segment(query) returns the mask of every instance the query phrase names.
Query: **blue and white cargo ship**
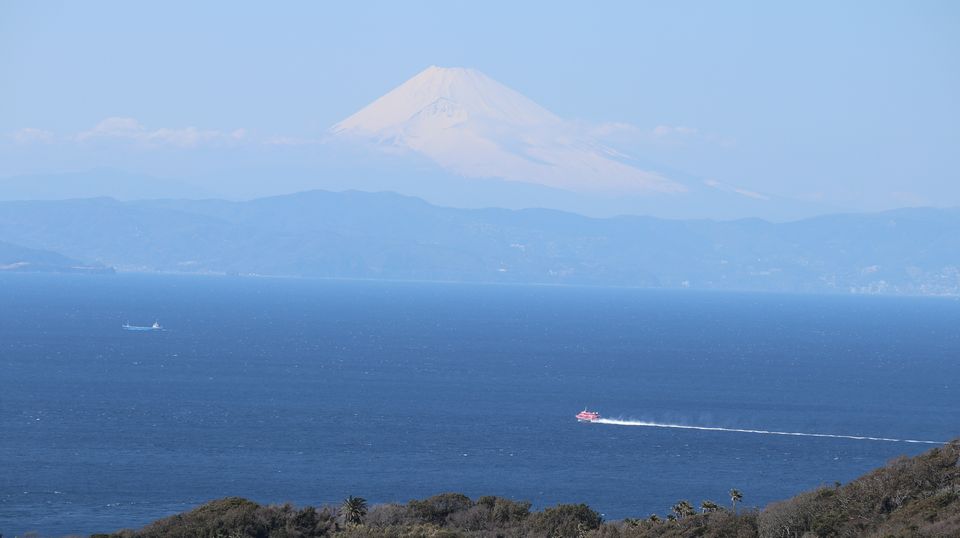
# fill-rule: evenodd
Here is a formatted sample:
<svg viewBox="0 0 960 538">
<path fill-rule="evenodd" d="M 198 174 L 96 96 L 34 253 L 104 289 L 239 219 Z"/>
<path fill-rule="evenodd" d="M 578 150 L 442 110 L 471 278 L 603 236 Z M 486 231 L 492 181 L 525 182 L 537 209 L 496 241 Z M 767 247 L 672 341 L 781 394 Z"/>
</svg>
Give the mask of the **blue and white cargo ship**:
<svg viewBox="0 0 960 538">
<path fill-rule="evenodd" d="M 131 325 L 127 322 L 122 325 L 122 329 L 129 331 L 164 331 L 163 327 L 162 327 L 157 320 L 150 326 L 141 326 Z"/>
</svg>

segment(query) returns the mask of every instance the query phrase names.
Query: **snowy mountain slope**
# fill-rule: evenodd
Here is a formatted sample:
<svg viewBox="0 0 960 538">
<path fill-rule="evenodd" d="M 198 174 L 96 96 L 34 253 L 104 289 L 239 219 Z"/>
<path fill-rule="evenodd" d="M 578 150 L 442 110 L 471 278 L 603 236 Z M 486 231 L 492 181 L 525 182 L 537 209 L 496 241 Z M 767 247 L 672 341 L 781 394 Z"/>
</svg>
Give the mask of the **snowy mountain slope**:
<svg viewBox="0 0 960 538">
<path fill-rule="evenodd" d="M 341 139 L 371 143 L 384 151 L 399 152 L 411 151 L 423 155 L 449 171 L 471 178 L 495 178 L 533 183 L 578 192 L 620 192 L 636 194 L 684 192 L 684 186 L 657 173 L 642 170 L 613 159 L 615 153 L 578 131 L 575 127 L 519 93 L 475 70 L 463 68 L 443 68 L 432 66 L 331 128 L 332 133 Z"/>
</svg>

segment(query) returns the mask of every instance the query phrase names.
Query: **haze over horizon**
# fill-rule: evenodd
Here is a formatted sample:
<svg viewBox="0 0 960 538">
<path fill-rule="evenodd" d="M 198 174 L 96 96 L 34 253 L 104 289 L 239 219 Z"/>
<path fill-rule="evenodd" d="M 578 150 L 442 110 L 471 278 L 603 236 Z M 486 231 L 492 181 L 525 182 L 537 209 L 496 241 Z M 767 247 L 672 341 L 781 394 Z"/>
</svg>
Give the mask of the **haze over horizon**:
<svg viewBox="0 0 960 538">
<path fill-rule="evenodd" d="M 760 217 L 778 221 L 828 213 L 960 204 L 953 154 L 958 146 L 960 76 L 956 64 L 960 10 L 950 3 L 857 6 L 671 6 L 611 4 L 618 17 L 572 4 L 521 6 L 505 17 L 497 5 L 459 6 L 445 24 L 431 24 L 429 3 L 376 8 L 299 5 L 281 13 L 251 6 L 232 7 L 228 24 L 216 24 L 223 14 L 216 6 L 145 7 L 106 2 L 87 6 L 12 2 L 3 7 L 0 65 L 9 83 L 0 87 L 0 179 L 0 199 L 67 197 L 106 194 L 120 198 L 215 197 L 242 199 L 314 189 L 389 190 L 456 207 L 552 207 L 600 217 L 626 213 L 689 218 Z M 358 118 L 401 88 L 419 83 L 395 109 L 404 112 L 385 132 L 364 131 L 380 148 L 356 145 Z M 462 99 L 450 99 L 438 82 L 454 72 Z M 438 92 L 419 102 L 425 87 Z"/>
</svg>

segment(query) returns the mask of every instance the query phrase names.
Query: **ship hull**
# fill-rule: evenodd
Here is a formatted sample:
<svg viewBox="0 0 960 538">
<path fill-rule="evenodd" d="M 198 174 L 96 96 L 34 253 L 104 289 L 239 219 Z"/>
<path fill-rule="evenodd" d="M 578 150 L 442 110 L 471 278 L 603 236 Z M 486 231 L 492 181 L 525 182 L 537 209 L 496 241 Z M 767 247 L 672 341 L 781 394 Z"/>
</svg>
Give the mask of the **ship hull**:
<svg viewBox="0 0 960 538">
<path fill-rule="evenodd" d="M 601 417 L 599 413 L 591 411 L 585 409 L 581 412 L 574 416 L 580 422 L 597 422 Z"/>
</svg>

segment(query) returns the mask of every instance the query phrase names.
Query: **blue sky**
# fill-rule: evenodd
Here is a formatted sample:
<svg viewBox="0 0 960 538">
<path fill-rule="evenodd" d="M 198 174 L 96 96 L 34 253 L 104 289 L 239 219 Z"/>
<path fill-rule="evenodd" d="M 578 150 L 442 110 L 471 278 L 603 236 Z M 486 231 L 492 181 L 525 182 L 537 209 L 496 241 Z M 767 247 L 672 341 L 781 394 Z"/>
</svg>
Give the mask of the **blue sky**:
<svg viewBox="0 0 960 538">
<path fill-rule="evenodd" d="M 141 173 L 178 173 L 162 165 L 173 158 L 207 171 L 232 153 L 222 147 L 175 148 L 113 161 L 103 152 L 86 151 L 69 141 L 109 117 L 134 118 L 146 130 L 167 129 L 176 136 L 192 126 L 194 136 L 263 140 L 273 137 L 312 137 L 430 65 L 474 67 L 564 117 L 594 125 L 624 123 L 651 132 L 658 128 L 680 128 L 670 140 L 635 142 L 634 155 L 660 166 L 762 192 L 828 202 L 842 208 L 869 209 L 921 204 L 960 205 L 960 184 L 955 161 L 960 145 L 960 5 L 955 2 L 817 2 L 777 3 L 659 2 L 352 2 L 346 3 L 12 2 L 0 4 L 0 157 L 0 175 L 108 166 L 141 167 Z M 244 158 L 267 167 L 284 159 L 266 149 L 244 150 Z"/>
</svg>

